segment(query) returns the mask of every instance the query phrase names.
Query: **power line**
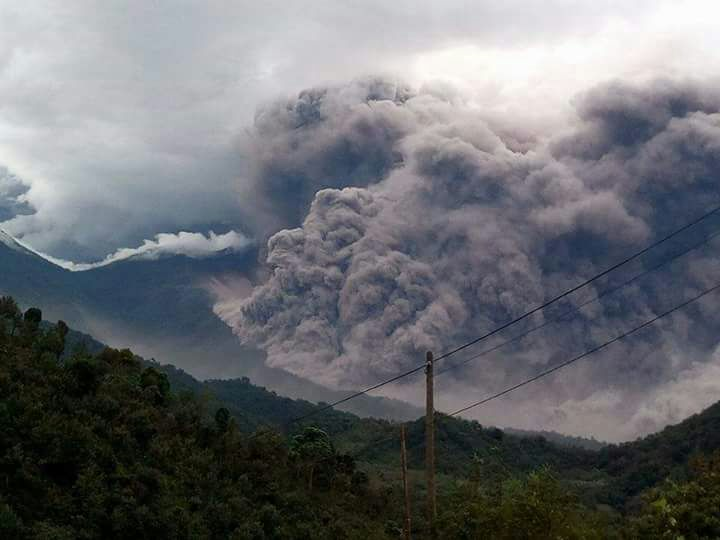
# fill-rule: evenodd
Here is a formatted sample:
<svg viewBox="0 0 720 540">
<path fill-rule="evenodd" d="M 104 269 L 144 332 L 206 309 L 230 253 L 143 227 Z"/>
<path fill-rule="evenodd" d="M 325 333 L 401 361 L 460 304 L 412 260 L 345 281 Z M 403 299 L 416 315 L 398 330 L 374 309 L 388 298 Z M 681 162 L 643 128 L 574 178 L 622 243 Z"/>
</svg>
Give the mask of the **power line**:
<svg viewBox="0 0 720 540">
<path fill-rule="evenodd" d="M 583 282 L 560 294 L 520 316 L 469 342 L 437 357 L 434 362 L 442 360 L 500 332 L 540 311 L 584 287 L 607 275 L 611 272 L 640 257 L 656 247 L 719 212 L 720 205 L 649 245 Z M 343 398 L 325 405 L 289 421 L 287 425 L 301 421 L 382 387 L 423 370 L 426 365 L 423 363 L 411 369 L 371 386 L 355 392 Z"/>
<path fill-rule="evenodd" d="M 646 321 L 640 325 L 604 343 L 570 359 L 554 366 L 534 376 L 504 390 L 449 414 L 448 416 L 456 416 L 468 410 L 494 400 L 555 372 L 611 345 L 649 326 L 663 318 L 686 307 L 696 301 L 719 289 L 720 283 L 712 287 L 660 314 Z M 392 435 L 371 442 L 356 450 L 350 452 L 354 457 L 358 458 L 370 449 L 395 440 L 396 435 Z M 708 237 L 706 241 L 718 235 L 720 231 Z M 682 253 L 688 252 L 697 247 L 697 245 Z"/>
<path fill-rule="evenodd" d="M 469 357 L 458 363 L 441 370 L 436 373 L 437 376 L 460 367 L 474 360 L 522 339 L 535 332 L 545 327 L 560 321 L 573 314 L 578 312 L 584 307 L 620 290 L 653 272 L 708 243 L 720 234 L 720 230 L 709 235 L 699 242 L 683 250 L 638 274 L 614 287 L 605 290 L 571 309 L 556 317 L 548 320 L 494 346 Z"/>
<path fill-rule="evenodd" d="M 449 414 L 448 416 L 456 416 L 468 410 L 494 400 L 555 372 L 611 345 L 651 325 L 661 319 L 688 306 L 694 302 L 715 291 L 720 289 L 720 283 L 712 287 L 660 314 L 632 329 L 604 343 L 570 359 L 548 369 L 534 376 L 504 390 Z M 358 458 L 372 448 L 394 441 L 397 436 L 393 434 L 388 437 L 384 437 L 371 442 L 357 449 L 347 452 L 354 457 Z M 668 259 L 673 260 L 695 249 L 720 234 L 720 231 L 714 233 L 701 242 Z M 631 279 L 638 279 L 640 275 Z M 666 264 L 667 260 L 661 264 Z"/>
<path fill-rule="evenodd" d="M 391 383 L 410 375 L 419 372 L 425 368 L 425 363 L 405 372 L 395 376 L 390 379 L 383 381 L 372 386 L 356 392 L 339 400 L 325 405 L 306 414 L 291 420 L 290 423 L 298 422 L 327 410 L 365 394 L 369 392 Z"/>
<path fill-rule="evenodd" d="M 597 280 L 624 265 L 638 258 L 659 245 L 672 238 L 720 211 L 720 206 L 718 206 L 687 224 L 671 233 L 647 246 L 634 254 L 613 265 L 607 269 L 538 306 L 518 317 L 471 341 L 439 356 L 435 360 L 436 362 L 459 352 L 523 320 Z"/>
<path fill-rule="evenodd" d="M 551 374 L 609 346 L 625 338 L 667 316 L 687 306 L 720 288 L 720 282 L 714 286 L 708 289 L 688 300 L 648 320 L 642 324 L 606 342 L 570 359 L 541 372 L 534 376 L 481 400 L 464 407 L 450 414 L 450 416 L 455 416 L 475 407 L 485 404 Z"/>
</svg>

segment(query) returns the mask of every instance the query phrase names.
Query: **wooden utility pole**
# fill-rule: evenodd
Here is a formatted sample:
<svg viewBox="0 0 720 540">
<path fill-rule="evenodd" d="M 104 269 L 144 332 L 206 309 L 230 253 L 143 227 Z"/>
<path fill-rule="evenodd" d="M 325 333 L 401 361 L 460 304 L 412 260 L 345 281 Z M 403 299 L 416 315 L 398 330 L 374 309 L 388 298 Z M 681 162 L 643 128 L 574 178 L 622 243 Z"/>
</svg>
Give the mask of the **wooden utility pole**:
<svg viewBox="0 0 720 540">
<path fill-rule="evenodd" d="M 437 512 L 436 507 L 435 468 L 434 405 L 434 383 L 433 354 L 429 350 L 426 355 L 426 423 L 425 427 L 426 433 L 426 465 L 427 487 L 427 519 L 430 536 L 433 540 L 437 539 L 437 533 L 435 525 L 435 520 Z"/>
<path fill-rule="evenodd" d="M 401 456 L 402 478 L 404 497 L 404 524 L 403 526 L 404 540 L 411 540 L 411 521 L 409 487 L 407 471 L 406 439 L 405 434 L 405 427 L 403 423 L 401 426 Z"/>
</svg>

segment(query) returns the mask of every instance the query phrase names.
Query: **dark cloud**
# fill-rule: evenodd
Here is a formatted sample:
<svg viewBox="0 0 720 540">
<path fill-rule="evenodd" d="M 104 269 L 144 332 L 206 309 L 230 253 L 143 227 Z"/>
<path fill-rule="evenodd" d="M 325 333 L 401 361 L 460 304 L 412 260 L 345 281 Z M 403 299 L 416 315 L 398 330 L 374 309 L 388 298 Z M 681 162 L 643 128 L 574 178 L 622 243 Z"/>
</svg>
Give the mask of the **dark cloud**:
<svg viewBox="0 0 720 540">
<path fill-rule="evenodd" d="M 683 118 L 692 113 L 716 113 L 720 102 L 720 93 L 714 88 L 703 88 L 691 83 L 680 83 L 672 81 L 658 81 L 651 85 L 640 88 L 617 82 L 598 87 L 590 91 L 579 100 L 577 110 L 583 127 L 571 137 L 557 143 L 555 147 L 557 154 L 575 156 L 581 159 L 598 160 L 602 155 L 632 151 L 638 146 L 646 143 L 665 130 L 673 119 Z"/>
<path fill-rule="evenodd" d="M 328 102 L 340 107 L 345 97 L 306 92 L 290 109 L 269 107 L 258 120 L 257 129 L 272 132 L 274 122 L 294 122 L 303 137 L 260 135 L 274 147 L 249 149 L 276 160 L 287 144 L 309 145 L 322 134 L 339 136 L 331 149 L 317 149 L 318 161 L 299 164 L 297 151 L 274 163 L 248 160 L 238 152 L 236 141 L 253 118 L 256 107 L 274 95 L 290 95 L 318 82 L 343 81 L 372 72 L 408 74 L 414 70 L 418 59 L 432 51 L 458 45 L 513 49 L 556 42 L 601 30 L 609 21 L 645 19 L 647 6 L 658 2 L 604 3 L 568 10 L 565 0 L 489 2 L 448 1 L 354 2 L 207 1 L 151 2 L 134 0 L 107 3 L 47 0 L 31 6 L 10 0 L 0 0 L 0 143 L 3 161 L 32 186 L 28 201 L 38 212 L 2 225 L 41 251 L 67 259 L 93 260 L 164 231 L 236 228 L 275 232 L 278 225 L 299 224 L 314 193 L 307 178 L 318 178 L 315 187 L 340 187 L 348 175 L 360 186 L 393 167 L 396 157 L 375 141 L 393 141 L 404 126 L 372 105 L 387 96 L 381 84 L 366 87 L 365 103 L 345 125 L 334 125 Z M 253 162 L 262 170 L 247 173 L 264 188 L 239 211 L 236 184 Z M 299 197 L 295 205 L 272 194 L 275 189 Z M 263 204 L 277 216 L 262 215 Z M 310 127 L 319 121 L 327 127 Z"/>
<path fill-rule="evenodd" d="M 9 220 L 19 215 L 33 214 L 34 210 L 26 199 L 26 195 L 29 190 L 29 186 L 22 182 L 20 178 L 11 173 L 7 168 L 0 166 L 0 223 L 4 221 Z"/>
<path fill-rule="evenodd" d="M 328 187 L 365 186 L 380 181 L 394 168 L 401 164 L 402 158 L 395 144 L 409 132 L 411 120 L 403 105 L 412 95 L 406 87 L 381 79 L 362 79 L 347 87 L 317 88 L 301 92 L 295 99 L 277 102 L 263 108 L 257 113 L 251 134 L 245 139 L 242 152 L 251 162 L 249 181 L 243 185 L 241 197 L 246 213 L 251 215 L 260 233 L 267 234 L 283 227 L 300 225 L 317 191 Z"/>
<path fill-rule="evenodd" d="M 430 93 L 404 93 L 400 101 L 392 93 L 369 104 L 367 92 L 357 85 L 316 91 L 273 113 L 272 129 L 258 129 L 256 144 L 277 148 L 281 167 L 312 190 L 330 185 L 316 194 L 301 227 L 277 232 L 267 243 L 268 280 L 235 303 L 225 298 L 226 318 L 241 338 L 267 350 L 269 364 L 330 385 L 362 386 L 416 365 L 426 349 L 442 351 L 487 331 L 592 274 L 706 210 L 711 202 L 717 203 L 720 102 L 702 85 L 660 83 L 639 87 L 616 84 L 595 89 L 578 101 L 579 123 L 568 136 L 520 148 L 478 110 Z M 662 423 L 662 413 L 651 421 L 640 412 L 662 387 L 705 368 L 712 371 L 718 318 L 700 316 L 701 305 L 648 330 L 566 375 L 525 391 L 507 410 L 491 410 L 492 420 L 513 422 L 509 410 L 547 427 L 577 431 L 572 415 L 582 410 L 607 438 L 635 435 L 653 422 Z M 448 403 L 468 400 L 507 385 L 622 332 L 692 294 L 712 280 L 713 257 L 695 255 L 590 309 L 563 327 L 550 327 L 530 340 L 472 365 L 447 380 L 453 391 Z M 373 148 L 373 139 L 382 144 L 387 166 L 374 167 L 374 152 L 368 152 L 368 168 L 352 160 L 349 170 L 337 165 L 336 140 L 349 147 Z M 680 245 L 676 243 L 547 312 L 548 318 L 653 263 Z M 275 157 L 259 156 L 260 169 L 267 172 Z M 614 429 L 602 422 L 600 411 L 618 421 Z M 528 411 L 530 400 L 539 400 L 552 407 L 541 407 Z M 467 381 L 473 381 L 473 394 L 461 390 Z M 354 130 L 359 115 L 368 127 Z M 298 127 L 298 106 L 304 123 Z"/>
</svg>

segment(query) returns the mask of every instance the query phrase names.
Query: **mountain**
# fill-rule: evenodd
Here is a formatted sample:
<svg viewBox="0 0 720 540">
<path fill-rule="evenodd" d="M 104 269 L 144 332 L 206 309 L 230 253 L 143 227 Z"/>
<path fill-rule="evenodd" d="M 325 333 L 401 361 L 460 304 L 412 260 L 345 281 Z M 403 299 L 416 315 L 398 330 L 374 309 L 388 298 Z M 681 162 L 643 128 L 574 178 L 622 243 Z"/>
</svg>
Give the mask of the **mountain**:
<svg viewBox="0 0 720 540">
<path fill-rule="evenodd" d="M 589 506 L 604 504 L 621 511 L 637 507 L 639 494 L 662 483 L 668 477 L 680 480 L 688 477 L 693 457 L 710 454 L 720 449 L 720 401 L 700 413 L 655 434 L 622 445 L 604 445 L 596 441 L 562 436 L 558 434 L 498 428 L 440 414 L 436 417 L 437 466 L 439 472 L 449 478 L 464 477 L 473 471 L 486 483 L 491 485 L 511 475 L 522 475 L 546 466 L 559 473 L 567 485 L 582 491 L 582 500 Z M 305 426 L 317 426 L 326 431 L 339 451 L 347 453 L 390 478 L 397 474 L 399 424 L 382 419 L 364 418 L 346 412 L 320 409 L 318 405 L 302 399 L 292 399 L 255 384 L 246 378 L 200 381 L 175 366 L 146 362 L 165 373 L 174 389 L 208 397 L 212 408 L 226 407 L 244 432 L 251 433 L 260 428 L 267 427 L 293 434 Z M 425 447 L 424 419 L 417 415 L 416 419 L 406 423 L 409 468 L 420 471 L 423 467 Z M 89 336 L 71 331 L 68 344 L 69 351 L 82 342 L 90 352 L 99 352 L 104 346 Z M 315 413 L 300 424 L 291 424 L 292 419 Z"/>
<path fill-rule="evenodd" d="M 688 465 L 694 457 L 710 454 L 720 448 L 720 401 L 675 425 L 668 426 L 661 431 L 635 441 L 617 445 L 609 445 L 599 451 L 598 469 L 614 479 L 613 488 L 606 493 L 607 502 L 616 506 L 629 502 L 633 502 L 634 498 L 648 488 L 656 485 L 667 477 L 678 479 L 685 479 L 689 473 Z"/>
<path fill-rule="evenodd" d="M 73 287 L 70 273 L 27 249 L 0 229 L 0 292 L 13 295 L 26 306 L 42 306 L 50 318 L 56 319 L 60 315 L 71 320 L 79 315 L 74 307 L 84 300 Z"/>
<path fill-rule="evenodd" d="M 237 538 L 398 537 L 397 513 L 401 507 L 399 464 L 399 424 L 321 408 L 317 404 L 286 398 L 243 379 L 201 382 L 174 366 L 141 359 L 129 351 L 110 350 L 89 336 L 46 323 L 38 327 L 35 316 L 23 318 L 5 302 L 0 307 L 0 436 L 0 536 L 10 538 L 76 538 L 78 526 L 86 537 L 125 537 L 153 531 L 154 537 L 225 537 L 232 530 Z M 484 531 L 503 530 L 501 538 L 543 537 L 548 526 L 569 538 L 654 538 L 678 524 L 686 538 L 716 537 L 720 532 L 716 502 L 720 496 L 719 403 L 681 423 L 635 442 L 605 447 L 599 451 L 556 445 L 543 436 L 520 436 L 474 422 L 440 414 L 436 416 L 436 462 L 441 538 L 479 537 Z M 422 530 L 425 423 L 422 419 L 405 423 L 414 523 Z M 263 526 L 268 503 L 274 510 L 268 527 L 287 527 L 283 535 L 248 532 L 243 520 L 250 515 Z M 322 528 L 324 537 L 292 528 L 309 520 Z M 326 525 L 341 518 L 347 528 L 333 532 Z M 315 412 L 301 423 L 291 420 Z"/>
<path fill-rule="evenodd" d="M 242 272 L 252 279 L 257 255 L 253 250 L 239 254 L 226 254 L 210 259 L 193 259 L 177 256 L 154 260 L 126 260 L 83 272 L 70 272 L 48 261 L 19 244 L 10 236 L 0 232 L 0 293 L 13 295 L 25 306 L 40 306 L 49 319 L 62 319 L 98 339 L 95 346 L 130 347 L 141 356 L 176 366 L 177 379 L 182 378 L 193 387 L 204 384 L 234 411 L 257 409 L 255 416 L 246 414 L 246 426 L 253 427 L 266 423 L 278 425 L 291 417 L 301 416 L 321 401 L 334 401 L 346 396 L 349 392 L 333 391 L 282 371 L 264 366 L 262 353 L 243 346 L 212 311 L 212 298 L 205 284 L 212 277 Z M 614 479 L 621 487 L 605 497 L 613 506 L 623 503 L 669 474 L 682 475 L 692 454 L 720 447 L 720 440 L 714 435 L 720 426 L 718 407 L 712 407 L 676 426 L 671 426 L 656 435 L 627 444 L 606 446 L 600 450 L 597 471 Z M 455 456 L 455 462 L 467 465 L 472 459 L 472 447 L 498 447 L 493 441 L 493 428 L 476 429 L 448 420 L 447 444 Z M 363 396 L 347 403 L 344 409 L 368 417 L 414 420 L 422 415 L 422 410 L 399 401 Z M 518 437 L 540 447 L 544 442 L 595 450 L 603 443 L 550 433 L 506 429 L 504 435 L 510 447 Z M 369 420 L 354 431 L 347 429 L 338 444 L 355 449 L 365 441 L 383 439 L 396 427 L 379 420 Z M 395 447 L 393 443 L 369 451 L 371 456 L 394 455 Z M 565 458 L 558 454 L 549 461 L 559 464 Z M 529 463 L 534 461 L 517 458 L 517 463 Z M 89 343 L 93 339 L 84 335 L 83 340 Z"/>
<path fill-rule="evenodd" d="M 42 326 L 34 311 L 26 318 L 11 303 L 3 300 L 0 311 L 0 538 L 9 540 L 39 539 L 173 539 L 186 538 L 229 539 L 278 539 L 394 538 L 386 523 L 393 518 L 391 493 L 370 484 L 367 475 L 358 469 L 352 459 L 335 451 L 325 434 L 313 430 L 290 443 L 271 432 L 248 438 L 224 410 L 207 410 L 208 401 L 187 392 L 173 393 L 166 376 L 153 365 L 144 364 L 129 351 L 105 349 L 95 355 L 82 350 L 63 355 L 63 345 L 78 346 L 83 339 L 74 337 L 66 344 L 65 326 Z"/>
<path fill-rule="evenodd" d="M 573 485 L 582 487 L 585 502 L 606 504 L 619 510 L 638 505 L 637 496 L 668 478 L 683 479 L 689 475 L 689 465 L 695 456 L 710 454 L 720 448 L 720 401 L 705 410 L 659 432 L 631 442 L 617 445 L 552 433 L 497 428 L 441 414 L 437 414 L 437 462 L 439 471 L 450 476 L 463 476 L 475 467 L 482 478 L 492 482 L 509 474 L 524 474 L 543 466 L 551 466 Z M 392 473 L 397 467 L 399 425 L 382 419 L 360 417 L 343 411 L 326 410 L 315 414 L 299 425 L 287 425 L 294 419 L 318 411 L 318 405 L 302 399 L 292 399 L 253 383 L 247 378 L 200 381 L 176 366 L 150 363 L 167 374 L 173 388 L 211 397 L 215 406 L 225 406 L 237 420 L 240 428 L 249 433 L 264 426 L 292 433 L 304 425 L 317 425 L 329 433 L 338 449 L 376 467 L 386 468 Z M 409 467 L 422 469 L 424 457 L 424 423 L 420 412 L 407 425 Z M 87 335 L 70 332 L 68 351 L 82 342 L 91 352 L 99 352 L 105 346 Z"/>
<path fill-rule="evenodd" d="M 227 408 L 243 432 L 251 433 L 260 428 L 269 428 L 291 435 L 306 426 L 320 427 L 328 433 L 339 450 L 357 456 L 358 460 L 380 466 L 394 466 L 397 459 L 399 424 L 380 418 L 366 418 L 347 412 L 329 409 L 302 399 L 293 399 L 253 383 L 246 377 L 233 379 L 200 381 L 181 369 L 169 364 L 162 364 L 137 357 L 139 361 L 166 374 L 173 390 L 177 392 L 187 391 L 204 396 L 209 400 L 211 410 L 220 407 Z M 504 467 L 519 473 L 533 470 L 543 465 L 550 465 L 559 470 L 566 470 L 583 466 L 593 460 L 594 453 L 580 448 L 557 445 L 542 437 L 532 434 L 516 435 L 494 427 L 485 427 L 476 422 L 437 414 L 438 469 L 445 474 L 462 475 L 481 459 L 488 474 L 504 470 L 499 467 L 501 458 Z M 419 413 L 407 426 L 409 465 L 413 468 L 422 469 L 424 461 L 424 420 Z M 71 330 L 67 336 L 67 354 L 81 347 L 94 355 L 99 353 L 106 347 L 91 336 Z M 296 423 L 292 420 L 309 415 L 306 420 Z"/>
<path fill-rule="evenodd" d="M 532 431 L 507 427 L 503 429 L 508 433 L 521 436 L 530 437 L 542 437 L 558 445 L 563 446 L 583 448 L 589 450 L 599 450 L 607 445 L 608 443 L 592 438 L 562 434 L 554 431 L 542 430 Z"/>
<path fill-rule="evenodd" d="M 238 278 L 253 279 L 257 257 L 256 249 L 251 248 L 239 253 L 220 253 L 215 257 L 200 259 L 177 255 L 151 260 L 134 258 L 79 272 L 73 272 L 56 265 L 24 247 L 9 235 L 0 230 L 0 293 L 15 297 L 23 307 L 35 306 L 41 308 L 48 319 L 61 319 L 107 344 L 118 348 L 129 347 L 142 356 L 181 367 L 201 379 L 223 379 L 244 377 L 287 396 L 327 402 L 337 401 L 353 392 L 332 390 L 281 370 L 266 367 L 263 352 L 242 345 L 229 328 L 213 312 L 213 298 L 208 286 L 212 279 Z M 419 409 L 401 401 L 378 397 L 364 396 L 343 407 L 363 416 L 403 419 L 415 418 L 421 413 Z"/>
</svg>

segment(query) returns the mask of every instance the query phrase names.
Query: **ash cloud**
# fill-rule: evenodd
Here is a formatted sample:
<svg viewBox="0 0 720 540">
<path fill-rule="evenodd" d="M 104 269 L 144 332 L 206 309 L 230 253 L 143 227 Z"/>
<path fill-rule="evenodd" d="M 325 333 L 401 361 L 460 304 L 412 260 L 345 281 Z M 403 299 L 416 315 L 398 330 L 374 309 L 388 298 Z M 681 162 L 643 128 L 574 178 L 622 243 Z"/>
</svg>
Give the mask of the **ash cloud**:
<svg viewBox="0 0 720 540">
<path fill-rule="evenodd" d="M 406 86 L 378 78 L 366 78 L 345 87 L 315 88 L 303 91 L 296 98 L 278 101 L 260 109 L 256 115 L 251 131 L 243 142 L 241 153 L 250 158 L 247 181 L 241 186 L 241 200 L 245 211 L 260 233 L 266 235 L 288 226 L 296 226 L 301 223 L 315 195 L 320 189 L 350 186 L 365 186 L 382 180 L 393 169 L 401 165 L 402 157 L 396 148 L 397 143 L 412 130 L 412 117 L 402 105 L 413 95 Z"/>
<path fill-rule="evenodd" d="M 285 191 L 308 194 L 319 188 L 300 227 L 279 231 L 267 241 L 268 278 L 248 295 L 223 299 L 221 312 L 240 338 L 266 350 L 269 364 L 335 387 L 359 387 L 417 365 L 425 350 L 443 351 L 489 330 L 586 278 L 717 204 L 718 145 L 720 141 L 720 94 L 708 85 L 659 81 L 642 87 L 611 83 L 577 98 L 577 116 L 562 136 L 528 138 L 519 119 L 500 128 L 479 109 L 434 92 L 371 93 L 367 83 L 313 91 L 258 118 L 256 145 L 266 140 L 267 152 L 258 154 L 256 184 L 262 200 L 281 209 L 286 202 Z M 596 434 L 613 440 L 642 432 L 642 407 L 652 407 L 653 393 L 681 373 L 708 362 L 717 343 L 718 319 L 703 302 L 613 347 L 612 351 L 513 397 L 510 408 L 533 427 L 578 431 L 572 410 L 601 410 L 612 422 L 598 422 Z M 715 280 L 717 263 L 712 251 L 700 251 L 587 310 L 582 315 L 447 376 L 444 404 L 449 408 L 493 392 L 622 332 L 664 310 Z M 653 264 L 681 245 L 674 243 L 543 315 L 549 317 Z M 486 421 L 518 425 L 501 406 L 477 413 Z M 342 148 L 362 148 L 348 160 Z M 539 400 L 548 406 L 543 409 L 530 405 Z M 707 404 L 696 395 L 696 409 Z M 282 214 L 292 224 L 294 215 Z"/>
</svg>

